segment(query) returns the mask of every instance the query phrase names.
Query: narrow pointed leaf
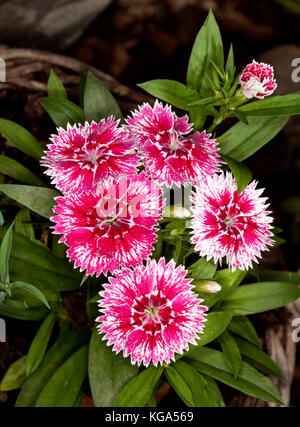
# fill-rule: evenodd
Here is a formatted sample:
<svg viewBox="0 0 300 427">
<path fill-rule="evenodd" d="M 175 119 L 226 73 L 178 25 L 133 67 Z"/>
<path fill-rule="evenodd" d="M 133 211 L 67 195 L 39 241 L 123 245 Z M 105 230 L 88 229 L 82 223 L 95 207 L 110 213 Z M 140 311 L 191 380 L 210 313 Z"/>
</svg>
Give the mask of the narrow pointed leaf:
<svg viewBox="0 0 300 427">
<path fill-rule="evenodd" d="M 224 356 L 222 352 L 207 347 L 203 347 L 188 354 L 188 360 L 199 372 L 210 376 L 217 380 L 222 382 L 245 393 L 263 400 L 283 404 L 281 397 L 277 390 L 269 379 L 245 362 L 242 362 L 242 366 L 237 378 L 234 378 L 226 364 Z"/>
<path fill-rule="evenodd" d="M 16 404 L 17 407 L 30 407 L 34 406 L 43 388 L 48 381 L 57 370 L 74 352 L 87 342 L 89 335 L 85 327 L 77 327 L 76 328 L 69 330 L 62 334 L 56 343 L 49 349 L 40 365 L 26 381 L 18 397 Z"/>
<path fill-rule="evenodd" d="M 48 218 L 53 215 L 53 207 L 55 204 L 54 198 L 58 196 L 60 193 L 54 189 L 31 186 L 12 184 L 0 184 L 0 192 L 2 192 L 9 197 L 38 214 L 44 217 Z"/>
<path fill-rule="evenodd" d="M 2 154 L 0 157 L 0 172 L 11 177 L 16 180 L 30 185 L 45 186 L 45 183 L 41 179 L 20 163 L 13 159 Z"/>
<path fill-rule="evenodd" d="M 218 338 L 220 344 L 225 358 L 225 362 L 231 372 L 236 379 L 240 371 L 241 367 L 241 354 L 239 348 L 236 343 L 234 339 L 226 329 Z"/>
<path fill-rule="evenodd" d="M 15 232 L 22 234 L 25 236 L 29 237 L 31 239 L 35 239 L 35 235 L 33 225 L 29 222 L 31 222 L 31 218 L 29 209 L 25 208 L 23 208 L 19 210 L 19 211 L 16 215 L 15 220 L 15 224 L 14 228 Z"/>
<path fill-rule="evenodd" d="M 288 116 L 300 114 L 300 94 L 298 93 L 279 96 L 273 96 L 265 98 L 265 99 L 248 103 L 240 107 L 237 111 L 241 112 L 247 116 L 277 116 Z"/>
<path fill-rule="evenodd" d="M 109 407 L 113 406 L 116 398 L 127 383 L 138 374 L 138 367 L 131 364 L 129 358 L 124 358 L 122 354 L 117 355 L 112 351 L 111 347 L 108 347 L 106 342 L 102 341 L 95 327 L 91 338 L 89 352 L 89 377 L 92 394 L 96 407 Z"/>
<path fill-rule="evenodd" d="M 280 378 L 283 378 L 283 375 L 280 369 L 272 359 L 263 351 L 252 344 L 238 337 L 235 337 L 235 340 L 239 348 L 242 355 L 247 357 L 251 361 L 255 362 L 255 367 L 270 375 L 274 375 Z"/>
<path fill-rule="evenodd" d="M 33 157 L 38 161 L 43 154 L 43 147 L 39 142 L 31 133 L 21 126 L 14 122 L 10 120 L 4 119 L 0 119 L 0 133 L 12 144 L 17 148 L 29 156 Z"/>
<path fill-rule="evenodd" d="M 47 300 L 43 294 L 39 289 L 32 285 L 28 283 L 22 282 L 17 281 L 12 283 L 12 289 L 21 289 L 26 291 L 32 294 L 33 295 L 45 305 L 49 310 L 51 309 Z"/>
<path fill-rule="evenodd" d="M 48 98 L 41 98 L 39 101 L 43 107 L 47 112 L 50 116 L 57 127 L 61 127 L 66 129 L 68 124 L 72 125 L 80 123 L 84 123 L 84 113 L 82 109 L 78 106 L 70 101 L 66 99 L 62 98 L 46 97 Z"/>
<path fill-rule="evenodd" d="M 122 114 L 120 109 L 116 101 L 110 92 L 98 78 L 90 72 L 88 72 L 85 84 L 84 95 L 84 108 L 85 118 L 88 122 L 93 120 L 97 122 L 104 118 L 106 118 L 113 115 L 116 119 L 122 118 Z"/>
<path fill-rule="evenodd" d="M 88 364 L 88 343 L 74 353 L 62 364 L 48 381 L 39 395 L 35 404 L 35 407 L 71 407 L 75 402 L 84 380 L 87 374 Z"/>
<path fill-rule="evenodd" d="M 0 274 L 1 282 L 8 283 L 9 283 L 9 261 L 11 252 L 13 231 L 14 222 L 13 222 L 8 229 L 5 234 L 2 241 L 0 249 Z"/>
<path fill-rule="evenodd" d="M 228 156 L 224 155 L 222 155 L 222 159 L 227 163 L 233 174 L 236 180 L 238 193 L 241 193 L 249 183 L 250 182 L 252 178 L 252 174 L 249 168 L 242 163 Z"/>
<path fill-rule="evenodd" d="M 262 347 L 262 345 L 257 334 L 255 329 L 250 320 L 245 316 L 234 316 L 231 321 L 229 325 L 229 330 L 242 337 L 251 343 L 260 348 Z"/>
<path fill-rule="evenodd" d="M 174 366 L 170 366 L 165 370 L 165 374 L 172 387 L 188 407 L 212 407 L 221 406 L 220 401 L 216 395 L 210 389 L 206 387 L 207 382 L 199 372 L 192 366 L 180 360 Z"/>
<path fill-rule="evenodd" d="M 19 389 L 22 387 L 26 380 L 25 368 L 26 360 L 26 356 L 23 356 L 10 365 L 0 383 L 0 391 L 9 391 Z"/>
<path fill-rule="evenodd" d="M 221 136 L 217 138 L 219 142 L 220 152 L 223 154 L 227 155 L 236 160 L 242 161 L 249 157 L 275 137 L 285 125 L 288 119 L 285 117 L 248 117 L 248 125 L 240 122 L 231 127 L 230 129 Z"/>
<path fill-rule="evenodd" d="M 137 376 L 130 380 L 121 391 L 117 397 L 114 406 L 117 407 L 144 407 L 149 400 L 153 392 L 158 381 L 163 373 L 164 369 L 163 367 L 158 367 L 150 366 L 143 371 Z"/>
<path fill-rule="evenodd" d="M 67 95 L 66 90 L 63 84 L 59 78 L 56 74 L 53 69 L 51 69 L 49 77 L 47 86 L 48 92 L 48 97 L 58 98 L 62 98 L 67 99 Z"/>
<path fill-rule="evenodd" d="M 144 90 L 149 93 L 156 98 L 158 98 L 178 108 L 188 111 L 193 109 L 193 103 L 200 101 L 200 94 L 196 91 L 178 82 L 173 80 L 161 79 L 156 79 L 158 80 L 153 80 L 137 85 Z"/>
<path fill-rule="evenodd" d="M 211 92 L 209 82 L 205 77 L 205 75 L 211 75 L 213 68 L 211 61 L 213 61 L 216 65 L 222 69 L 224 64 L 223 51 L 223 46 L 220 32 L 212 11 L 210 10 L 205 22 L 201 28 L 197 36 L 194 44 L 192 50 L 188 66 L 187 75 L 187 82 L 188 86 L 196 90 L 203 91 L 204 93 Z"/>
<path fill-rule="evenodd" d="M 52 311 L 44 320 L 33 340 L 30 346 L 27 357 L 26 364 L 26 372 L 27 378 L 37 368 L 43 359 L 55 324 L 56 316 Z"/>
<path fill-rule="evenodd" d="M 300 297 L 300 288 L 298 288 L 293 284 L 281 282 L 261 282 L 257 283 L 240 286 L 224 299 L 219 307 L 220 310 L 225 311 L 229 311 L 236 315 L 245 315 L 263 312 L 266 311 L 283 306 L 291 302 Z"/>
</svg>

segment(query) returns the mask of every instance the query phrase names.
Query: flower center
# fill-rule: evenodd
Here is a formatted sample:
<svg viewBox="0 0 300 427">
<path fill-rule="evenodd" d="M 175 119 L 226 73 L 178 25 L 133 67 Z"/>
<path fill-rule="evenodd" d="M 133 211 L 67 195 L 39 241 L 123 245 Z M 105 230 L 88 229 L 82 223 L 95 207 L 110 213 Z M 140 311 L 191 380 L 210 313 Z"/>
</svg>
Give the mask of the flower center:
<svg viewBox="0 0 300 427">
<path fill-rule="evenodd" d="M 93 164 L 96 164 L 98 160 L 98 155 L 94 152 L 92 151 L 87 153 L 86 161 L 87 161 Z"/>
<path fill-rule="evenodd" d="M 172 134 L 170 138 L 170 143 L 169 147 L 170 151 L 174 151 L 178 150 L 181 146 L 177 136 L 176 134 Z"/>
<path fill-rule="evenodd" d="M 159 318 L 158 313 L 159 308 L 157 307 L 151 306 L 147 306 L 149 307 L 146 307 L 144 312 L 148 320 L 151 319 L 154 321 L 159 322 Z"/>
<path fill-rule="evenodd" d="M 106 218 L 102 219 L 97 219 L 98 225 L 99 228 L 101 229 L 106 225 L 110 226 L 114 224 L 118 219 L 118 215 L 107 216 Z"/>
<path fill-rule="evenodd" d="M 224 220 L 225 226 L 229 228 L 233 226 L 234 224 L 234 218 L 233 218 L 229 216 L 227 216 Z"/>
</svg>

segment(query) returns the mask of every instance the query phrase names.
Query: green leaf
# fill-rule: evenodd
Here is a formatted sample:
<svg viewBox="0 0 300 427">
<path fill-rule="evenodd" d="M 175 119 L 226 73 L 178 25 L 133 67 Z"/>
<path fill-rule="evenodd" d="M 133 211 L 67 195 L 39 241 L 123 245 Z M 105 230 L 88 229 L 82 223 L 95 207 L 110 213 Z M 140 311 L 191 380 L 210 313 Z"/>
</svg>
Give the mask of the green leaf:
<svg viewBox="0 0 300 427">
<path fill-rule="evenodd" d="M 236 160 L 241 161 L 245 160 L 274 138 L 285 125 L 288 119 L 285 117 L 248 117 L 248 125 L 240 122 L 231 127 L 230 129 L 217 139 L 219 141 L 220 153 L 227 155 Z"/>
<path fill-rule="evenodd" d="M 185 362 L 180 360 L 174 366 L 170 366 L 165 370 L 165 374 L 170 384 L 176 392 L 188 407 L 214 407 L 222 406 L 218 396 L 207 387 L 207 383 L 203 376 L 193 367 Z"/>
<path fill-rule="evenodd" d="M 194 131 L 198 131 L 202 130 L 205 124 L 207 117 L 208 114 L 204 111 L 200 109 L 196 109 L 198 110 L 193 110 L 189 111 L 189 114 L 190 120 L 194 125 Z"/>
<path fill-rule="evenodd" d="M 241 193 L 249 183 L 250 182 L 252 178 L 252 174 L 249 168 L 242 163 L 228 156 L 224 155 L 222 155 L 222 160 L 223 160 L 227 163 L 233 174 L 236 180 L 238 193 Z"/>
<path fill-rule="evenodd" d="M 27 357 L 26 364 L 26 373 L 27 377 L 36 370 L 36 369 L 40 364 L 43 359 L 51 336 L 56 320 L 56 315 L 52 312 L 50 312 L 43 322 L 33 340 L 30 346 Z"/>
<path fill-rule="evenodd" d="M 160 366 L 156 368 L 154 366 L 150 366 L 143 371 L 137 376 L 130 380 L 121 391 L 117 397 L 114 406 L 117 407 L 144 407 L 149 400 L 154 390 L 156 385 L 162 374 L 164 370 L 164 368 Z"/>
<path fill-rule="evenodd" d="M 29 209 L 25 208 L 21 208 L 16 215 L 15 219 L 15 223 L 14 230 L 19 233 L 23 234 L 23 235 L 28 237 L 31 239 L 35 239 L 35 235 L 33 225 L 29 222 L 31 222 L 31 218 Z"/>
<path fill-rule="evenodd" d="M 279 281 L 284 282 L 291 283 L 295 285 L 300 285 L 300 275 L 296 273 L 287 271 L 267 270 L 260 270 L 260 277 L 262 281 Z"/>
<path fill-rule="evenodd" d="M 218 385 L 214 379 L 213 378 L 202 373 L 202 377 L 206 380 L 206 387 L 213 393 L 214 393 L 219 402 L 219 406 L 224 407 L 226 406 L 224 401 L 223 396 L 220 390 Z"/>
<path fill-rule="evenodd" d="M 113 115 L 117 119 L 121 119 L 122 115 L 121 111 L 116 101 L 110 92 L 98 78 L 90 72 L 88 72 L 85 84 L 84 95 L 84 109 L 85 117 L 88 122 L 93 120 L 97 122 L 104 118 L 107 118 Z"/>
<path fill-rule="evenodd" d="M 193 106 L 189 105 L 192 103 L 200 100 L 200 96 L 198 92 L 178 82 L 173 80 L 161 79 L 156 79 L 158 80 L 153 80 L 137 85 L 144 90 L 149 93 L 153 96 L 162 100 L 180 109 L 188 111 L 193 109 Z"/>
<path fill-rule="evenodd" d="M 245 316 L 236 316 L 234 317 L 233 317 L 229 325 L 229 330 L 242 337 L 251 343 L 260 348 L 262 347 L 262 345 L 257 334 L 255 329 L 249 319 Z"/>
<path fill-rule="evenodd" d="M 20 358 L 15 362 L 10 365 L 2 380 L 0 384 L 0 391 L 9 391 L 19 389 L 22 387 L 26 380 L 25 368 L 26 360 L 26 356 L 23 356 Z"/>
<path fill-rule="evenodd" d="M 222 352 L 207 347 L 203 347 L 188 354 L 188 359 L 191 365 L 200 371 L 200 372 L 210 376 L 224 383 L 245 393 L 263 400 L 283 404 L 281 397 L 276 389 L 270 380 L 251 366 L 244 362 L 242 362 L 240 371 L 236 380 L 231 373 L 226 363 L 224 355 Z"/>
<path fill-rule="evenodd" d="M 239 110 L 235 110 L 234 109 L 233 114 L 239 121 L 248 126 L 249 124 L 248 118 L 247 117 L 245 113 Z"/>
<path fill-rule="evenodd" d="M 129 358 L 124 358 L 122 354 L 116 355 L 112 350 L 101 338 L 98 333 L 95 327 L 91 339 L 89 353 L 89 377 L 92 394 L 96 407 L 112 407 L 116 398 L 124 386 L 134 377 L 138 374 L 138 367 L 131 364 Z"/>
<path fill-rule="evenodd" d="M 237 111 L 240 111 L 248 116 L 287 116 L 295 115 L 300 114 L 300 94 L 294 93 L 296 94 L 292 94 L 280 96 L 272 96 L 261 100 L 248 103 L 240 107 Z"/>
<path fill-rule="evenodd" d="M 43 308 L 32 308 L 28 309 L 19 307 L 19 302 L 11 299 L 7 299 L 6 302 L 0 305 L 0 315 L 1 315 L 21 320 L 34 321 L 39 321 L 43 320 L 46 314 L 46 310 Z M 17 307 L 15 306 L 16 301 L 18 303 Z"/>
<path fill-rule="evenodd" d="M 51 309 L 47 300 L 40 290 L 34 286 L 28 283 L 24 282 L 16 281 L 11 284 L 12 290 L 15 289 L 21 289 L 26 291 L 32 294 L 33 295 L 45 305 L 49 310 Z"/>
<path fill-rule="evenodd" d="M 75 402 L 81 387 L 83 381 L 87 374 L 88 366 L 88 344 L 86 344 L 70 356 L 57 370 L 49 380 L 39 395 L 35 404 L 35 407 L 71 407 Z"/>
<path fill-rule="evenodd" d="M 43 147 L 39 142 L 31 133 L 21 126 L 14 122 L 10 120 L 4 119 L 0 119 L 0 133 L 13 145 L 20 150 L 29 156 L 33 157 L 38 161 L 43 154 Z"/>
<path fill-rule="evenodd" d="M 45 186 L 44 182 L 37 176 L 28 169 L 21 164 L 15 160 L 4 155 L 0 155 L 0 172 L 11 177 L 12 178 L 17 180 L 26 184 L 41 186 Z"/>
<path fill-rule="evenodd" d="M 282 282 L 260 282 L 257 283 L 240 286 L 224 299 L 219 307 L 223 311 L 229 311 L 236 315 L 245 315 L 263 312 L 266 311 L 283 306 L 291 302 L 300 297 L 300 288 L 298 288 L 294 285 Z"/>
<path fill-rule="evenodd" d="M 51 98 L 62 98 L 67 99 L 67 94 L 63 84 L 56 74 L 53 69 L 51 69 L 49 77 L 47 87 L 48 85 L 48 97 Z"/>
<path fill-rule="evenodd" d="M 241 354 L 239 348 L 236 343 L 234 339 L 226 329 L 218 338 L 220 344 L 224 355 L 225 361 L 230 371 L 236 379 L 240 371 L 241 367 Z"/>
<path fill-rule="evenodd" d="M 19 233 L 13 232 L 13 237 L 11 254 L 10 259 L 10 276 L 12 281 L 20 281 L 29 282 L 35 286 L 41 291 L 60 291 L 74 290 L 79 287 L 81 276 L 79 272 L 74 270 L 73 264 L 60 258 L 55 255 L 45 246 L 39 245 L 25 236 Z M 0 241 L 5 233 L 5 229 L 0 228 Z"/>
<path fill-rule="evenodd" d="M 72 125 L 80 123 L 84 123 L 84 113 L 82 109 L 67 99 L 50 97 L 38 99 L 43 107 L 47 112 L 57 127 L 61 127 L 66 129 L 68 124 Z"/>
<path fill-rule="evenodd" d="M 19 203 L 24 206 L 30 209 L 34 212 L 44 217 L 48 218 L 53 215 L 53 207 L 55 203 L 54 198 L 61 194 L 57 191 L 49 188 L 43 188 L 39 187 L 22 185 L 12 184 L 0 184 L 0 191 L 6 195 Z"/>
<path fill-rule="evenodd" d="M 274 375 L 280 378 L 283 378 L 283 374 L 279 368 L 267 354 L 255 346 L 242 339 L 235 337 L 235 340 L 240 350 L 241 354 L 247 357 L 251 361 L 255 361 L 255 367 L 260 370 L 270 375 Z"/>
<path fill-rule="evenodd" d="M 13 230 L 14 222 L 12 222 L 12 223 L 6 232 L 3 238 L 0 249 L 0 274 L 1 282 L 8 283 L 10 282 L 9 269 L 9 262 L 11 251 L 13 234 Z"/>
<path fill-rule="evenodd" d="M 190 266 L 188 268 L 189 275 L 195 279 L 212 279 L 215 275 L 215 271 L 216 273 L 217 266 L 212 260 L 208 261 L 204 258 L 200 258 L 200 259 Z"/>
<path fill-rule="evenodd" d="M 4 223 L 4 219 L 2 214 L 0 210 L 0 225 L 1 227 Z"/>
<path fill-rule="evenodd" d="M 189 87 L 204 93 L 211 92 L 209 82 L 205 76 L 206 75 L 211 76 L 214 71 L 211 60 L 216 64 L 216 66 L 222 69 L 224 64 L 223 50 L 223 46 L 220 32 L 212 11 L 210 10 L 207 18 L 204 24 L 201 28 L 197 36 L 194 44 L 192 50 L 188 66 L 187 75 L 187 83 Z"/>
<path fill-rule="evenodd" d="M 234 77 L 235 70 L 234 57 L 233 47 L 231 43 L 228 55 L 226 64 L 225 69 L 226 75 L 227 73 L 228 82 L 231 83 Z"/>
<path fill-rule="evenodd" d="M 78 349 L 87 342 L 89 335 L 87 330 L 83 327 L 76 327 L 75 329 L 69 330 L 60 336 L 57 342 L 49 349 L 40 365 L 38 367 L 26 381 L 18 397 L 16 404 L 17 407 L 33 407 L 45 385 L 62 364 Z"/>
<path fill-rule="evenodd" d="M 187 355 L 196 348 L 204 346 L 213 341 L 224 332 L 230 323 L 233 315 L 229 312 L 209 312 L 206 317 L 206 321 L 204 325 L 204 330 L 202 334 L 199 334 L 200 338 L 196 340 L 198 344 L 194 345 L 190 345 L 190 349 L 188 352 L 184 352 L 183 355 L 177 355 L 176 358 L 177 361 L 181 359 L 183 356 Z"/>
<path fill-rule="evenodd" d="M 232 314 L 229 312 L 209 312 L 206 317 L 207 321 L 205 323 L 204 332 L 198 336 L 200 336 L 200 340 L 197 340 L 197 347 L 201 347 L 205 345 L 214 340 L 223 333 L 229 324 L 232 318 Z"/>
<path fill-rule="evenodd" d="M 155 396 L 155 394 L 153 393 L 145 406 L 146 407 L 157 407 Z"/>
</svg>

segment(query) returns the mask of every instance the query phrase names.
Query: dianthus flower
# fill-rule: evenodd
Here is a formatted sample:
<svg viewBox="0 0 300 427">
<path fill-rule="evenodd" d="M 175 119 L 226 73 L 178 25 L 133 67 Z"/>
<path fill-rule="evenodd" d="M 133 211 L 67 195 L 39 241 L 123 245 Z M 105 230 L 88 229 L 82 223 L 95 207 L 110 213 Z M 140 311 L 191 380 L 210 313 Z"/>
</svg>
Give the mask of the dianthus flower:
<svg viewBox="0 0 300 427">
<path fill-rule="evenodd" d="M 70 259 L 75 261 L 75 267 L 80 267 L 80 271 L 86 270 L 87 276 L 96 273 L 97 277 L 102 273 L 106 275 L 109 269 L 112 273 L 123 267 L 134 267 L 139 264 L 150 255 L 153 248 L 152 244 L 156 241 L 156 231 L 157 221 L 161 219 L 163 202 L 161 191 L 142 173 L 131 178 L 115 180 L 111 178 L 98 184 L 97 189 L 89 192 L 71 193 L 56 198 L 58 205 L 54 206 L 54 211 L 57 215 L 50 219 L 56 223 L 54 227 L 54 234 L 63 234 L 60 240 L 69 246 L 67 253 Z"/>
<path fill-rule="evenodd" d="M 139 158 L 134 150 L 135 143 L 122 128 L 118 127 L 119 121 L 115 121 L 112 116 L 106 120 L 104 119 L 97 123 L 95 122 L 76 125 L 72 126 L 68 124 L 66 131 L 59 127 L 57 135 L 52 135 L 51 142 L 53 143 L 48 145 L 48 150 L 42 160 L 42 165 L 47 167 L 46 174 L 52 178 L 52 183 L 65 194 L 71 191 L 87 191 L 95 188 L 100 181 L 110 177 L 129 176 L 135 174 L 139 163 Z"/>
<path fill-rule="evenodd" d="M 208 260 L 213 258 L 215 262 L 222 262 L 222 258 L 225 257 L 229 267 L 233 270 L 237 268 L 243 270 L 252 267 L 252 261 L 257 262 L 257 258 L 261 258 L 261 251 L 267 250 L 269 245 L 273 243 L 272 239 L 271 224 L 273 219 L 267 209 L 266 198 L 260 197 L 263 191 L 256 189 L 257 182 L 253 181 L 238 195 L 237 184 L 231 173 L 227 172 L 226 174 L 216 175 L 207 178 L 207 183 L 202 182 L 197 188 L 192 199 L 194 205 L 192 209 L 193 213 L 192 224 L 192 241 L 195 245 L 195 250 L 199 251 L 201 256 L 206 256 Z"/>
<path fill-rule="evenodd" d="M 125 357 L 130 355 L 132 364 L 136 363 L 148 366 L 151 361 L 154 365 L 168 363 L 175 358 L 175 353 L 183 354 L 183 350 L 189 350 L 189 343 L 196 344 L 197 334 L 203 332 L 205 318 L 204 313 L 208 308 L 199 304 L 203 301 L 192 291 L 191 279 L 185 278 L 186 272 L 182 266 L 177 267 L 172 259 L 167 265 L 162 257 L 158 262 L 149 259 L 146 266 L 140 266 L 133 270 L 129 270 L 110 278 L 108 284 L 104 285 L 104 291 L 100 292 L 102 298 L 99 302 L 100 309 L 104 314 L 97 318 L 99 333 L 105 333 L 103 339 L 108 340 L 107 345 L 113 345 L 113 350 L 118 353 L 122 350 Z"/>
<path fill-rule="evenodd" d="M 212 175 L 219 170 L 220 157 L 218 153 L 218 149 L 217 142 L 208 134 L 204 131 L 200 133 L 199 132 L 191 133 L 193 125 L 188 122 L 188 116 L 178 117 L 171 109 L 168 105 L 164 107 L 160 102 L 156 101 L 153 107 L 146 103 L 139 107 L 139 109 L 133 112 L 131 117 L 127 118 L 127 124 L 126 128 L 133 138 L 138 138 L 140 142 L 140 149 L 147 174 L 153 179 L 161 184 L 165 184 L 170 188 L 174 182 L 177 186 L 188 184 L 197 184 L 199 180 L 204 180 L 207 175 Z"/>
</svg>

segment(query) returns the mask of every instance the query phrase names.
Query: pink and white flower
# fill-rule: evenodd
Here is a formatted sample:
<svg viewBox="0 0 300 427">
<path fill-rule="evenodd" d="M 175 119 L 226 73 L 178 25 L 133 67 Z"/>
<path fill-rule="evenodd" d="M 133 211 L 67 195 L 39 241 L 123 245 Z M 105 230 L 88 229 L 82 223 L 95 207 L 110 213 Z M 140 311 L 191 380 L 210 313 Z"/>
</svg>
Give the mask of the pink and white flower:
<svg viewBox="0 0 300 427">
<path fill-rule="evenodd" d="M 149 176 L 161 184 L 165 184 L 170 187 L 174 183 L 178 186 L 182 184 L 184 185 L 188 183 L 195 185 L 201 180 L 205 180 L 207 175 L 211 175 L 219 171 L 220 157 L 218 153 L 218 144 L 211 136 L 204 131 L 191 134 L 193 125 L 188 122 L 188 116 L 186 115 L 180 118 L 174 113 L 168 105 L 164 107 L 160 102 L 156 101 L 153 108 L 146 103 L 139 107 L 139 109 L 133 112 L 132 117 L 127 118 L 127 124 L 126 128 L 133 138 L 139 138 L 141 152 L 146 171 Z"/>
<path fill-rule="evenodd" d="M 191 279 L 185 279 L 186 272 L 182 266 L 177 267 L 172 259 L 167 265 L 162 257 L 158 262 L 149 259 L 146 266 L 137 267 L 134 271 L 129 270 L 110 278 L 108 284 L 104 285 L 104 291 L 100 292 L 102 298 L 99 302 L 100 309 L 104 314 L 97 318 L 99 333 L 105 333 L 103 339 L 108 341 L 106 345 L 113 345 L 113 350 L 117 353 L 123 350 L 125 358 L 130 355 L 132 364 L 138 363 L 147 366 L 152 361 L 155 366 L 175 360 L 175 353 L 182 354 L 184 350 L 189 350 L 189 343 L 196 344 L 196 340 L 203 331 L 207 307 L 200 305 L 201 301 L 192 290 Z"/>
<path fill-rule="evenodd" d="M 139 162 L 139 158 L 133 149 L 136 143 L 122 128 L 118 126 L 119 121 L 115 121 L 112 116 L 106 120 L 104 119 L 97 123 L 95 122 L 76 125 L 72 126 L 68 124 L 67 129 L 59 128 L 57 135 L 52 135 L 51 142 L 53 143 L 48 145 L 48 150 L 42 160 L 42 165 L 48 168 L 45 173 L 52 178 L 52 182 L 60 190 L 64 193 L 72 191 L 88 191 L 95 188 L 99 182 L 110 177 L 129 176 L 136 173 Z"/>
<path fill-rule="evenodd" d="M 233 271 L 237 268 L 244 270 L 252 266 L 252 261 L 257 262 L 257 258 L 261 258 L 261 251 L 267 250 L 269 245 L 273 243 L 272 239 L 271 224 L 273 220 L 268 209 L 267 198 L 260 197 L 263 191 L 256 189 L 257 182 L 253 181 L 238 195 L 236 180 L 229 171 L 226 174 L 216 175 L 207 178 L 207 183 L 201 182 L 192 198 L 193 203 L 192 236 L 191 242 L 195 244 L 195 249 L 200 252 L 200 256 L 206 256 L 208 260 L 213 258 L 215 263 L 222 262 L 222 258 L 226 257 L 227 264 Z"/>
<path fill-rule="evenodd" d="M 270 95 L 274 92 L 277 87 L 276 79 L 275 81 L 274 76 L 274 72 L 273 67 L 267 64 L 263 63 L 259 63 L 253 60 L 253 62 L 247 65 L 243 71 L 239 81 L 242 91 L 243 95 L 247 98 L 254 98 L 262 99 L 266 96 Z"/>
<path fill-rule="evenodd" d="M 161 191 L 142 173 L 129 178 L 116 180 L 111 178 L 98 184 L 97 189 L 92 191 L 79 193 L 75 192 L 55 198 L 58 204 L 54 207 L 54 211 L 57 215 L 50 219 L 56 223 L 54 227 L 54 234 L 63 234 L 60 240 L 69 246 L 67 253 L 70 260 L 75 260 L 75 267 L 80 267 L 80 271 L 86 270 L 86 275 L 94 275 L 107 274 L 109 269 L 112 273 L 122 268 L 134 267 L 149 257 L 153 249 L 153 244 L 156 240 L 156 231 L 157 221 L 161 219 L 163 203 Z"/>
</svg>

